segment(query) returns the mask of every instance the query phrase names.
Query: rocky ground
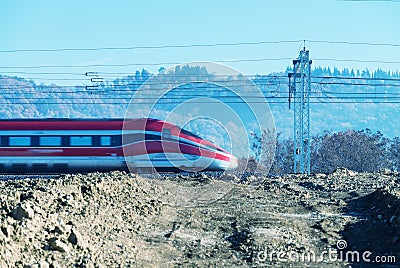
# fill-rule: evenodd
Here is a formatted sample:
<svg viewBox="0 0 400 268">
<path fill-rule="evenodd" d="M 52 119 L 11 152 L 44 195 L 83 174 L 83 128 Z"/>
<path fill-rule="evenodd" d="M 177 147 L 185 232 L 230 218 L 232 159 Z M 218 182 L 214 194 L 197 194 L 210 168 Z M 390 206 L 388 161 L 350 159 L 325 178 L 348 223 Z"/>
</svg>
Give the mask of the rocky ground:
<svg viewBox="0 0 400 268">
<path fill-rule="evenodd" d="M 251 177 L 242 182 L 233 175 L 226 175 L 216 180 L 209 174 L 177 175 L 151 179 L 120 172 L 65 175 L 49 177 L 3 177 L 0 183 L 0 267 L 238 267 L 366 267 L 400 267 L 400 174 L 388 172 L 372 173 L 356 173 L 343 168 L 330 175 L 320 174 L 307 176 L 299 175 L 290 175 L 282 177 Z M 248 181 L 258 181 L 255 185 Z"/>
</svg>

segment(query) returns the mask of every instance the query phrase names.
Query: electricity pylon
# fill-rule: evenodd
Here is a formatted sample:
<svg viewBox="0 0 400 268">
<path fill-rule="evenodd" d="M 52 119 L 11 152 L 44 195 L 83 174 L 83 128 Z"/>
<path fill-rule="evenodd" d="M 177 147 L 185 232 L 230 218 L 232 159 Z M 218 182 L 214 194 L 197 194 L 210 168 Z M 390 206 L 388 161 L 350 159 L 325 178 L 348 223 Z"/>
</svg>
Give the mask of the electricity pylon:
<svg viewBox="0 0 400 268">
<path fill-rule="evenodd" d="M 294 173 L 310 174 L 310 103 L 311 81 L 311 66 L 312 62 L 309 58 L 309 51 L 304 48 L 300 52 L 298 59 L 292 61 L 294 66 L 293 73 L 288 73 L 289 79 L 289 110 L 290 108 L 291 98 L 293 98 L 294 118 L 294 127 L 293 125 L 294 133 L 294 165 L 293 169 Z"/>
</svg>

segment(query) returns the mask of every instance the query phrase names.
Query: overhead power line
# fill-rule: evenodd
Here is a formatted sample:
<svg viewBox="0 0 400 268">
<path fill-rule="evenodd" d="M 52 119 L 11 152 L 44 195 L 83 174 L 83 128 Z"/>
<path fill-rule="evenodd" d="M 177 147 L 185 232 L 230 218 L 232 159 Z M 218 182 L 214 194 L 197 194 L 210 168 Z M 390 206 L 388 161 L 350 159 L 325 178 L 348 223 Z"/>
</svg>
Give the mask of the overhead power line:
<svg viewBox="0 0 400 268">
<path fill-rule="evenodd" d="M 376 87 L 383 87 L 400 88 L 400 78 L 367 78 L 353 77 L 317 76 L 312 78 L 311 84 L 326 85 L 342 85 L 353 86 Z M 3 94 L 7 94 L 7 89 L 10 90 L 10 94 L 41 93 L 70 93 L 65 91 L 59 91 L 63 89 L 69 90 L 74 89 L 84 89 L 88 86 L 82 85 L 77 85 L 73 86 L 65 85 L 46 85 L 36 86 L 23 84 L 25 85 L 0 85 Z M 103 91 L 112 92 L 125 91 L 130 92 L 135 91 L 144 83 L 138 81 L 121 84 L 107 84 L 95 86 L 97 89 Z M 275 87 L 283 85 L 287 81 L 287 76 L 278 75 L 276 76 L 271 76 L 261 77 L 259 80 L 253 81 L 256 86 L 265 87 Z M 152 90 L 165 90 L 164 86 L 169 85 L 175 85 L 177 81 L 163 81 L 154 80 L 145 84 L 153 86 Z M 226 84 L 222 84 L 218 87 L 225 87 L 223 86 L 234 88 L 246 87 L 252 85 L 246 82 L 247 81 L 238 80 L 236 81 L 231 81 Z M 205 84 L 223 83 L 228 81 L 221 79 L 204 81 Z M 188 85 L 191 85 L 192 81 L 188 81 L 186 86 L 182 85 L 180 90 L 189 91 Z M 15 92 L 16 89 L 22 89 L 35 90 L 33 91 Z M 193 84 L 193 89 L 205 88 L 206 87 Z M 185 78 L 186 75 L 179 76 L 181 75 L 173 76 L 172 74 L 171 78 Z M 207 90 L 220 90 L 217 88 L 212 88 L 208 87 Z M 246 77 L 249 79 L 256 77 L 250 75 Z M 373 83 L 367 83 L 367 81 L 375 82 Z M 90 80 L 81 79 L 88 82 Z M 69 92 L 74 93 L 74 91 Z"/>
<path fill-rule="evenodd" d="M 88 47 L 84 48 L 60 48 L 38 49 L 8 49 L 0 50 L 0 53 L 15 53 L 38 52 L 76 52 L 83 51 L 81 52 L 96 51 L 123 50 L 132 50 L 155 49 L 163 49 L 186 48 L 216 47 L 235 46 L 245 46 L 266 45 L 279 44 L 302 43 L 306 42 L 311 43 L 355 45 L 376 46 L 383 46 L 400 47 L 400 44 L 392 43 L 384 43 L 362 42 L 337 41 L 325 40 L 320 40 L 305 39 L 301 40 L 288 40 L 266 41 L 244 42 L 237 42 L 215 43 L 191 44 L 186 44 L 180 45 L 176 44 L 166 45 L 142 46 L 111 47 L 102 47 L 92 48 Z M 393 0 L 392 0 L 394 2 L 398 2 Z"/>
<path fill-rule="evenodd" d="M 326 61 L 343 62 L 349 62 L 366 63 L 373 63 L 390 64 L 400 64 L 400 61 L 391 61 L 373 60 L 369 60 L 351 59 L 344 59 L 326 58 L 313 58 L 313 60 L 320 61 Z"/>
<path fill-rule="evenodd" d="M 370 77 L 355 77 L 337 76 L 312 76 L 312 78 L 326 79 L 330 79 L 349 80 L 356 80 L 375 81 L 399 81 L 400 83 L 400 78 L 388 78 Z"/>
<path fill-rule="evenodd" d="M 355 45 L 360 46 L 358 45 L 371 46 L 383 46 L 396 47 L 400 47 L 400 44 L 394 43 L 382 43 L 364 42 L 356 42 L 342 41 L 338 41 L 320 40 L 307 40 L 306 38 L 305 42 L 314 43 L 332 44 L 351 45 Z"/>
<path fill-rule="evenodd" d="M 400 0 L 339 0 L 337 1 L 350 2 L 387 2 L 400 3 Z"/>
<path fill-rule="evenodd" d="M 53 75 L 51 76 L 58 75 L 72 75 L 81 76 L 85 76 L 85 73 L 69 72 L 34 72 L 16 71 L 1 71 L 1 74 L 21 74 L 38 75 Z M 24 76 L 24 79 L 28 79 L 30 78 L 25 78 Z M 117 74 L 116 72 L 115 74 Z"/>
<path fill-rule="evenodd" d="M 18 49 L 0 50 L 0 53 L 6 53 L 27 52 L 53 52 L 76 51 L 92 51 L 115 50 L 130 50 L 153 49 L 160 49 L 183 48 L 208 47 L 231 46 L 243 46 L 260 45 L 273 44 L 294 43 L 298 43 L 303 41 L 301 40 L 281 40 L 277 41 L 269 41 L 247 42 L 221 43 L 197 44 L 174 45 L 142 46 L 118 47 L 109 47 L 87 48 L 66 48 L 44 49 Z"/>
<path fill-rule="evenodd" d="M 142 66 L 165 66 L 178 65 L 183 63 L 181 62 L 149 62 L 147 63 L 135 63 L 113 64 L 101 64 L 69 65 L 43 65 L 21 66 L 0 66 L 0 69 L 10 70 L 15 69 L 35 69 L 58 68 L 84 68 L 107 67 L 119 67 Z M 393 61 L 371 60 L 349 59 L 321 58 L 316 58 L 312 60 L 321 61 L 346 62 L 370 63 L 393 64 L 400 64 L 400 61 Z M 290 58 L 283 57 L 281 58 L 266 58 L 244 59 L 220 60 L 211 60 L 208 62 L 223 63 L 253 62 L 274 61 L 287 61 L 292 59 Z M 8 73 L 15 73 L 17 72 L 5 71 Z M 23 72 L 17 71 L 20 73 L 25 73 Z M 64 74 L 70 74 L 65 72 Z M 75 72 L 71 74 L 76 74 Z"/>
<path fill-rule="evenodd" d="M 115 64 L 98 64 L 76 65 L 45 65 L 23 66 L 0 66 L 0 69 L 32 69 L 55 68 L 79 68 L 100 67 L 118 67 L 141 66 L 154 66 L 171 65 L 175 65 L 182 64 L 182 62 L 157 62 L 159 63 L 152 62 L 147 63 L 137 63 Z M 256 59 L 243 59 L 221 60 L 212 60 L 209 62 L 224 63 L 247 62 L 255 62 L 270 61 L 274 61 L 291 60 L 291 58 L 260 58 Z"/>
<path fill-rule="evenodd" d="M 50 101 L 30 103 L 26 101 L 24 102 L 11 102 L 13 103 L 0 102 L 1 105 L 13 105 L 20 104 L 20 105 L 24 104 L 25 105 L 30 104 L 35 105 L 40 104 L 40 105 L 44 104 L 55 105 L 126 105 L 130 102 L 123 102 L 119 101 L 115 102 L 103 102 L 105 101 L 99 102 L 100 101 L 90 102 L 86 101 L 82 102 L 76 102 L 72 101 L 66 102 L 48 102 Z M 315 101 L 310 101 L 310 104 L 362 104 L 374 103 L 375 104 L 400 104 L 400 100 L 384 100 L 374 101 L 370 99 L 365 99 L 364 101 L 358 100 L 354 101 L 350 99 L 348 100 L 332 100 L 330 99 L 326 102 L 324 98 L 320 98 Z M 157 103 L 160 104 L 181 104 L 181 102 L 172 100 L 173 101 Z M 139 103 L 135 103 L 135 105 L 153 105 L 155 102 L 141 102 Z M 245 103 L 254 104 L 264 104 L 266 101 L 249 101 Z M 272 101 L 268 104 L 287 104 L 287 101 Z M 231 104 L 244 103 L 238 101 L 223 101 L 227 104 Z M 193 101 L 190 103 L 197 104 L 206 104 L 210 102 L 203 102 Z"/>
</svg>

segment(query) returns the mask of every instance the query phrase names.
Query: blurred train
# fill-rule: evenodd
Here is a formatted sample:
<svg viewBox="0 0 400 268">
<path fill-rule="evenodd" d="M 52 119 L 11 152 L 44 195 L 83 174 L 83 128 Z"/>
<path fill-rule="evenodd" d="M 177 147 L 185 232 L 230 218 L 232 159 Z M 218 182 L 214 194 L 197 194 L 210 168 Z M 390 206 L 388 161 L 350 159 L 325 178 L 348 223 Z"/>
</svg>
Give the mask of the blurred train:
<svg viewBox="0 0 400 268">
<path fill-rule="evenodd" d="M 120 170 L 141 171 L 154 168 L 158 171 L 174 172 L 181 171 L 223 171 L 236 168 L 238 163 L 236 157 L 218 146 L 194 134 L 175 125 L 160 120 L 148 118 L 126 120 L 122 119 L 9 119 L 0 121 L 0 173 L 39 173 L 68 172 L 82 172 Z"/>
</svg>

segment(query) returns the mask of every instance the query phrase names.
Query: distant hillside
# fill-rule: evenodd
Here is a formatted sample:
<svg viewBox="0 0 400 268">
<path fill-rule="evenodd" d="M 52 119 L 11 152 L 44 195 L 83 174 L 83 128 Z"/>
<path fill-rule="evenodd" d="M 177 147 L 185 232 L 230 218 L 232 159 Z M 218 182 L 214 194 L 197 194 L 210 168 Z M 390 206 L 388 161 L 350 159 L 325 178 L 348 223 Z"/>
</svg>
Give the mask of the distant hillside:
<svg viewBox="0 0 400 268">
<path fill-rule="evenodd" d="M 324 130 L 340 131 L 350 129 L 356 130 L 369 128 L 373 131 L 379 131 L 388 137 L 400 136 L 399 120 L 400 98 L 400 75 L 398 71 L 394 72 L 359 70 L 342 70 L 318 67 L 313 70 L 314 81 L 320 81 L 322 84 L 313 84 L 313 102 L 311 106 L 311 133 L 316 134 L 323 133 Z M 21 77 L 11 77 L 0 74 L 0 99 L 1 109 L 0 118 L 30 118 L 67 117 L 71 118 L 84 117 L 88 118 L 93 117 L 109 118 L 124 117 L 126 108 L 134 91 L 140 87 L 151 75 L 148 71 L 142 70 L 128 76 L 105 82 L 96 89 L 88 91 L 84 86 L 62 87 L 55 85 L 39 85 L 32 81 L 28 81 Z M 281 137 L 286 138 L 291 137 L 292 133 L 293 109 L 289 110 L 287 101 L 288 95 L 287 74 L 290 69 L 283 72 L 266 75 L 258 75 L 252 79 L 261 89 L 268 100 L 275 120 L 277 131 L 282 133 Z M 357 77 L 357 85 L 348 84 L 328 84 L 333 81 L 331 77 Z M 205 69 L 193 69 L 187 70 L 176 70 L 179 75 L 209 75 Z M 364 100 L 359 98 L 360 97 L 392 96 L 384 103 L 377 103 L 383 99 Z M 372 78 L 381 79 L 393 79 L 393 81 L 368 80 Z M 208 96 L 213 97 L 212 90 Z M 361 99 L 364 103 L 358 103 Z M 344 101 L 350 103 L 338 103 Z M 382 86 L 383 82 L 388 85 Z M 370 86 L 377 84 L 380 86 Z"/>
</svg>

